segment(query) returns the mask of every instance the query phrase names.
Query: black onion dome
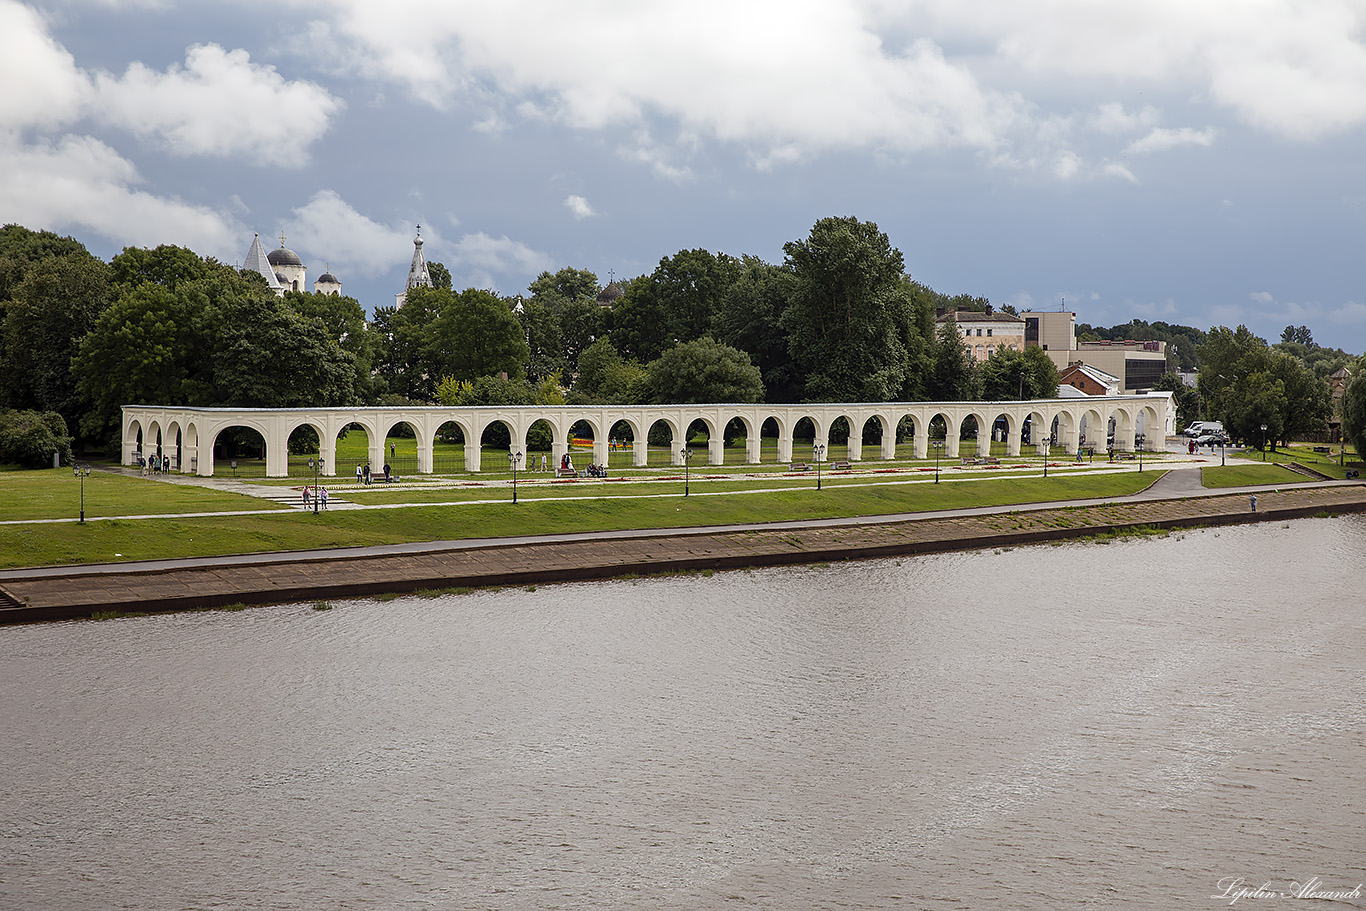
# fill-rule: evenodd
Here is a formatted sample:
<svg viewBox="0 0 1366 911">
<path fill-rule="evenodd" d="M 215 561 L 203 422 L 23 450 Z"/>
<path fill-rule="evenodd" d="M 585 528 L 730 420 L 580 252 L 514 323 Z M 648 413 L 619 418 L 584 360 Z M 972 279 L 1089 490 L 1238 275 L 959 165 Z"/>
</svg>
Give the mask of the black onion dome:
<svg viewBox="0 0 1366 911">
<path fill-rule="evenodd" d="M 298 255 L 293 251 L 282 246 L 270 252 L 267 257 L 269 263 L 273 266 L 295 266 L 302 267 L 302 262 Z"/>
</svg>

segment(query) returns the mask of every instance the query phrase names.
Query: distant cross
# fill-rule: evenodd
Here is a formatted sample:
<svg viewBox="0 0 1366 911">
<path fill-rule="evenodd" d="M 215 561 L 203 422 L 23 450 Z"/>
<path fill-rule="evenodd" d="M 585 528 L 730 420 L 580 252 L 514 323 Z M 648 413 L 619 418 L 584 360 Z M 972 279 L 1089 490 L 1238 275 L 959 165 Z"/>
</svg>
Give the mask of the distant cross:
<svg viewBox="0 0 1366 911">
<path fill-rule="evenodd" d="M 282 249 L 285 245 L 286 238 L 285 234 L 282 229 L 280 236 L 280 240 Z"/>
<path fill-rule="evenodd" d="M 614 282 L 614 270 L 609 270 L 609 284 Z"/>
</svg>

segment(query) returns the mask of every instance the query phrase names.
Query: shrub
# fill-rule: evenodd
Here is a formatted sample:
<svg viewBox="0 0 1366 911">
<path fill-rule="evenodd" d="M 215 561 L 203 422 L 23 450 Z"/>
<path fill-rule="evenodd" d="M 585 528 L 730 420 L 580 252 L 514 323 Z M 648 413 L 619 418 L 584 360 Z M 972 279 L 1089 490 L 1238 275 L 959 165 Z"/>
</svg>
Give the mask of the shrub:
<svg viewBox="0 0 1366 911">
<path fill-rule="evenodd" d="M 73 459 L 72 440 L 64 420 L 58 413 L 50 412 L 0 410 L 0 462 L 14 463 L 29 469 L 51 468 L 54 453 L 60 454 L 63 465 L 70 465 Z"/>
</svg>

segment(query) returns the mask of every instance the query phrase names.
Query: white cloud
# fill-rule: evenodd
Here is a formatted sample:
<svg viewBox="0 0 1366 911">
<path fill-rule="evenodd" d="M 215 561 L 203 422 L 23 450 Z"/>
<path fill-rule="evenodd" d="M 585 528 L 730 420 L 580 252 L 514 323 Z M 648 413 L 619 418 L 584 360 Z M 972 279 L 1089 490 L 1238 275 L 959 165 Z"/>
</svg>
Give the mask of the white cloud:
<svg viewBox="0 0 1366 911">
<path fill-rule="evenodd" d="M 504 235 L 496 238 L 481 232 L 465 235 L 457 242 L 450 266 L 453 272 L 459 269 L 466 277 L 466 283 L 476 287 L 491 288 L 498 287 L 494 277 L 499 275 L 520 277 L 555 268 L 552 258 Z"/>
<path fill-rule="evenodd" d="M 1101 167 L 1101 172 L 1107 176 L 1117 177 L 1133 184 L 1138 184 L 1139 180 L 1128 167 L 1121 163 L 1117 162 L 1107 162 Z"/>
<path fill-rule="evenodd" d="M 330 188 L 315 194 L 304 206 L 294 209 L 294 217 L 285 230 L 291 246 L 319 258 L 325 257 L 333 271 L 345 280 L 347 274 L 370 277 L 384 274 L 410 261 L 412 254 L 413 227 L 404 226 L 385 226 L 358 212 Z M 440 239 L 428 229 L 423 245 Z"/>
<path fill-rule="evenodd" d="M 1090 126 L 1101 133 L 1110 134 L 1120 134 L 1137 132 L 1154 127 L 1160 120 L 1160 112 L 1151 105 L 1146 105 L 1138 111 L 1131 113 L 1121 104 L 1110 101 L 1099 106 L 1097 113 L 1090 118 Z"/>
<path fill-rule="evenodd" d="M 214 255 L 229 261 L 242 254 L 237 248 L 244 229 L 234 221 L 209 208 L 157 196 L 134 188 L 142 182 L 134 165 L 105 144 L 87 136 L 66 136 L 57 142 L 22 145 L 0 134 L 0 172 L 7 176 L 0 183 L 0 211 L 5 219 L 33 228 L 63 231 L 88 230 L 122 244 L 144 246 L 170 243 L 189 247 L 204 255 Z"/>
<path fill-rule="evenodd" d="M 252 63 L 246 50 L 228 51 L 214 44 L 189 47 L 184 68 L 174 65 L 161 74 L 135 61 L 118 80 L 107 74 L 97 75 L 98 117 L 145 139 L 158 139 L 172 154 L 243 158 L 258 163 L 298 167 L 306 163 L 308 147 L 324 134 L 344 104 L 321 87 L 307 82 L 286 80 L 271 66 Z"/>
<path fill-rule="evenodd" d="M 564 200 L 564 204 L 573 214 L 576 219 L 583 219 L 592 217 L 598 214 L 593 209 L 589 202 L 585 197 L 578 195 L 570 195 Z"/>
<path fill-rule="evenodd" d="M 1131 154 L 1143 154 L 1166 151 L 1182 146 L 1191 145 L 1207 147 L 1211 145 L 1217 133 L 1216 129 L 1195 130 L 1191 128 L 1179 128 L 1175 129 L 1155 128 L 1142 138 L 1132 143 L 1125 151 Z"/>
<path fill-rule="evenodd" d="M 1248 123 L 1283 135 L 1306 138 L 1366 123 L 1366 5 L 1356 0 L 1271 0 L 1250 6 L 1240 0 L 1163 0 L 1096 4 L 1093 0 L 976 0 L 789 0 L 779 17 L 765 0 L 709 0 L 629 4 L 603 0 L 566 4 L 553 0 L 394 0 L 381 6 L 365 0 L 293 0 L 320 17 L 310 30 L 326 35 L 350 70 L 402 84 L 436 107 L 470 106 L 477 122 L 506 130 L 513 120 L 537 117 L 588 130 L 675 125 L 680 133 L 740 144 L 754 167 L 768 167 L 832 151 L 859 149 L 894 158 L 925 149 L 977 149 L 988 162 L 1053 171 L 1065 179 L 1077 173 L 1060 162 L 1044 124 L 1079 108 L 1096 110 L 1087 123 L 1099 135 L 1120 136 L 1154 131 L 1162 112 L 1150 102 L 1130 107 L 1098 96 L 1140 93 L 1223 107 Z M 673 180 L 688 174 L 687 162 L 647 144 L 622 151 Z M 1152 151 L 1160 143 L 1204 143 L 1208 130 L 1155 134 L 1135 151 Z"/>
<path fill-rule="evenodd" d="M 12 0 L 0 0 L 0 87 L 0 130 L 54 129 L 79 117 L 92 94 L 88 77 L 77 68 L 71 54 L 50 36 L 45 24 L 34 10 Z"/>
<path fill-rule="evenodd" d="M 1274 297 L 1268 292 L 1262 291 L 1260 292 L 1254 292 L 1249 294 L 1249 299 L 1255 302 L 1267 304 L 1274 302 Z"/>
<path fill-rule="evenodd" d="M 342 0 L 335 18 L 321 26 L 338 40 L 356 70 L 404 83 L 419 97 L 441 107 L 457 101 L 503 103 L 524 113 L 528 99 L 547 117 L 583 130 L 637 124 L 658 114 L 705 135 L 758 148 L 796 144 L 817 151 L 875 145 L 905 152 L 923 148 L 991 146 L 1019 116 L 1022 102 L 1011 93 L 984 91 L 967 67 L 949 60 L 934 42 L 921 39 L 891 50 L 857 4 L 794 0 L 775 18 L 771 4 L 728 0 L 624 5 L 604 0 L 568 5 L 548 0 L 489 3 L 400 0 L 379 6 L 364 0 Z"/>
</svg>

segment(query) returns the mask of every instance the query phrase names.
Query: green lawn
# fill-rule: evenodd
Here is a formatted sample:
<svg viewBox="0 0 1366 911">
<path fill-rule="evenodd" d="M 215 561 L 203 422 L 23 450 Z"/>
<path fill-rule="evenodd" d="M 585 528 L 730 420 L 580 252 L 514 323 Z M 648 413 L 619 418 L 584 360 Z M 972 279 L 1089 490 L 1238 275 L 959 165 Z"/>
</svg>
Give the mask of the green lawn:
<svg viewBox="0 0 1366 911">
<path fill-rule="evenodd" d="M 1202 468 L 1201 480 L 1204 488 L 1222 488 L 1274 484 L 1293 484 L 1307 482 L 1309 478 L 1291 470 L 1268 462 L 1264 465 L 1215 466 Z"/>
<path fill-rule="evenodd" d="M 86 515 L 150 515 L 163 513 L 210 512 L 277 508 L 275 504 L 248 496 L 208 489 L 194 485 L 184 485 L 94 471 L 83 480 Z M 76 517 L 80 511 L 82 483 L 66 469 L 0 472 L 0 521 Z"/>
<path fill-rule="evenodd" d="M 1156 472 L 1115 474 L 1085 473 L 1028 478 L 998 476 L 987 482 L 846 487 L 817 491 L 812 484 L 801 490 L 709 496 L 701 484 L 685 499 L 678 484 L 673 485 L 673 496 L 658 498 L 543 499 L 510 504 L 510 491 L 502 489 L 503 503 L 437 507 L 425 506 L 385 510 L 334 511 L 318 515 L 290 509 L 276 515 L 89 521 L 85 523 L 0 525 L 0 564 L 7 567 L 147 559 L 530 534 L 763 522 L 793 519 L 830 518 L 1132 494 L 1155 480 Z M 107 493 L 121 483 L 144 493 L 149 512 L 166 510 L 148 484 L 161 489 L 166 497 L 198 494 L 207 497 L 213 491 L 105 475 Z M 51 505 L 54 516 L 75 516 L 74 499 Z M 108 514 L 102 505 L 97 508 L 87 487 L 87 516 Z M 586 492 L 569 485 L 575 496 Z M 50 472 L 54 486 L 60 476 Z M 187 508 L 200 511 L 197 501 Z"/>
</svg>

